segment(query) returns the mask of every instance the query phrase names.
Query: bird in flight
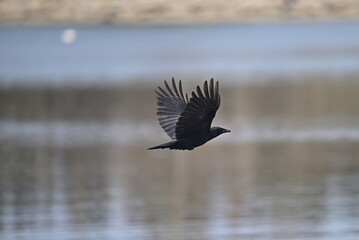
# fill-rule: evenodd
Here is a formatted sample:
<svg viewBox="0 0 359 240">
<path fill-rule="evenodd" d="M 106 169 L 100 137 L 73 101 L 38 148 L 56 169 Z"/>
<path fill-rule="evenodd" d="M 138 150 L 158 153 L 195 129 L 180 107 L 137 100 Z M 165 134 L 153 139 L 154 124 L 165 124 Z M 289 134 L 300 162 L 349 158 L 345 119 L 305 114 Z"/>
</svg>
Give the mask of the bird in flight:
<svg viewBox="0 0 359 240">
<path fill-rule="evenodd" d="M 224 133 L 230 132 L 230 130 L 219 127 L 211 127 L 212 121 L 220 105 L 219 82 L 214 83 L 213 77 L 209 83 L 205 80 L 203 87 L 203 92 L 199 86 L 197 86 L 196 91 L 193 91 L 189 100 L 187 93 L 184 98 L 181 81 L 179 81 L 178 89 L 174 78 L 172 78 L 172 90 L 166 81 L 163 81 L 167 91 L 160 87 L 158 87 L 159 91 L 155 91 L 157 94 L 157 112 L 159 123 L 163 129 L 172 140 L 172 141 L 149 148 L 147 150 L 156 149 L 164 149 L 166 148 L 178 150 L 192 150 L 196 147 L 200 146 L 212 139 Z"/>
</svg>

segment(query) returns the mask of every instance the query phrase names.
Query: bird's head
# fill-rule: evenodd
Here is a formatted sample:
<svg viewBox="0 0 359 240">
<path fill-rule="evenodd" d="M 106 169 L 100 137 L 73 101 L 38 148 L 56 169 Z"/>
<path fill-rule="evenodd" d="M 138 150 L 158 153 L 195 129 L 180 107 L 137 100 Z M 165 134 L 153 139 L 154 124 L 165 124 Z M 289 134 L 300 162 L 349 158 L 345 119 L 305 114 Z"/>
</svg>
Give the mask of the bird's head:
<svg viewBox="0 0 359 240">
<path fill-rule="evenodd" d="M 231 132 L 230 130 L 224 128 L 218 127 L 212 127 L 210 130 L 211 133 L 211 137 L 214 138 L 224 133 Z"/>
</svg>

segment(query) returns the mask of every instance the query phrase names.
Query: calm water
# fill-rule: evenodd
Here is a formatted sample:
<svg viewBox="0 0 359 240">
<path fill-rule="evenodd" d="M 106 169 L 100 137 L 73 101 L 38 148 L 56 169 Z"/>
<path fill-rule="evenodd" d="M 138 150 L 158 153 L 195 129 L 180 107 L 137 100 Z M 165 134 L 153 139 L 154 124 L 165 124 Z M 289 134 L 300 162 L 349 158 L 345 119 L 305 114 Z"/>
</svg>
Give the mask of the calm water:
<svg viewBox="0 0 359 240">
<path fill-rule="evenodd" d="M 180 76 L 184 78 L 194 77 L 207 78 L 211 76 L 219 78 L 230 78 L 235 81 L 260 81 L 261 78 L 245 78 L 253 75 L 266 76 L 275 74 L 314 73 L 322 73 L 341 74 L 354 71 L 359 72 L 359 23 L 352 23 L 255 25 L 204 27 L 185 27 L 119 28 L 75 28 L 77 35 L 72 44 L 64 44 L 62 37 L 66 28 L 0 28 L 0 85 L 33 84 L 72 85 L 101 84 L 117 82 L 128 82 L 140 79 L 147 82 L 166 76 Z"/>
<path fill-rule="evenodd" d="M 67 46 L 60 41 L 62 28 L 17 29 L 0 29 L 0 48 L 0 239 L 68 240 L 77 239 L 211 239 L 216 240 L 239 239 L 284 239 L 357 240 L 359 235 L 359 81 L 356 69 L 359 65 L 359 38 L 356 24 L 332 24 L 328 25 L 293 25 L 191 28 L 78 29 L 78 40 Z M 178 73 L 184 82 L 187 91 L 214 75 L 221 83 L 222 104 L 214 123 L 232 130 L 232 133 L 224 135 L 193 151 L 146 151 L 147 147 L 167 141 L 167 137 L 156 122 L 154 89 L 162 80 Z M 242 66 L 238 53 L 251 55 L 248 66 Z M 124 46 L 131 46 L 127 53 L 122 43 L 115 48 L 109 47 L 120 39 L 127 39 Z M 227 34 L 240 35 L 243 41 L 234 49 L 237 38 Z M 253 36 L 270 36 L 268 44 Z M 287 63 L 288 68 L 279 66 L 294 56 L 299 56 Z M 267 74 L 259 76 L 254 72 L 257 68 Z M 31 39 L 37 39 L 31 47 L 25 43 Z M 51 55 L 42 49 L 42 45 L 51 50 Z M 270 64 L 273 68 L 265 70 L 264 63 Z M 211 70 L 210 76 L 204 74 L 206 68 Z M 180 60 L 169 61 L 176 55 Z M 173 51 L 179 46 L 182 51 Z"/>
</svg>

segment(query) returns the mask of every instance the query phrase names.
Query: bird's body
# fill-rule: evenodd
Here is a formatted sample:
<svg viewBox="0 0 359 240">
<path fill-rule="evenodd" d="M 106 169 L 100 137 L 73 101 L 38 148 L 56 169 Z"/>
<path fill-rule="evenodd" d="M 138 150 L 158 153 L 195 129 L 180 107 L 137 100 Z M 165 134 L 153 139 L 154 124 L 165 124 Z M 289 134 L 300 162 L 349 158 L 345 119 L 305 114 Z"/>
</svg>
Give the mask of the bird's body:
<svg viewBox="0 0 359 240">
<path fill-rule="evenodd" d="M 149 150 L 156 149 L 161 149 L 166 148 L 180 150 L 192 150 L 196 147 L 200 146 L 217 136 L 214 131 L 210 131 L 214 133 L 212 133 L 208 134 L 207 132 L 194 135 L 190 136 L 190 137 L 178 140 L 171 141 L 154 147 L 149 148 Z M 211 130 L 214 129 L 221 129 L 226 130 L 222 133 L 226 132 L 229 132 L 229 130 L 217 127 L 212 127 Z"/>
<path fill-rule="evenodd" d="M 180 150 L 191 150 L 222 134 L 231 131 L 220 127 L 210 127 L 213 119 L 220 105 L 219 85 L 217 81 L 214 88 L 214 84 L 213 79 L 210 80 L 209 89 L 207 81 L 204 82 L 203 93 L 198 85 L 197 88 L 197 93 L 192 91 L 192 96 L 189 101 L 186 93 L 186 99 L 183 94 L 181 80 L 179 83 L 179 88 L 178 91 L 174 79 L 172 79 L 172 85 L 173 89 L 170 88 L 166 81 L 164 82 L 167 90 L 167 92 L 160 87 L 159 88 L 160 92 L 155 91 L 158 95 L 158 109 L 157 114 L 159 118 L 160 125 L 173 141 L 162 144 L 148 149 L 161 149 L 166 148 Z"/>
<path fill-rule="evenodd" d="M 201 134 L 197 134 L 197 135 L 190 136 L 192 137 L 176 140 L 169 142 L 150 148 L 148 149 L 155 149 L 166 148 L 180 150 L 193 150 L 194 148 L 204 144 L 205 143 L 210 140 L 210 137 L 206 135 Z"/>
</svg>

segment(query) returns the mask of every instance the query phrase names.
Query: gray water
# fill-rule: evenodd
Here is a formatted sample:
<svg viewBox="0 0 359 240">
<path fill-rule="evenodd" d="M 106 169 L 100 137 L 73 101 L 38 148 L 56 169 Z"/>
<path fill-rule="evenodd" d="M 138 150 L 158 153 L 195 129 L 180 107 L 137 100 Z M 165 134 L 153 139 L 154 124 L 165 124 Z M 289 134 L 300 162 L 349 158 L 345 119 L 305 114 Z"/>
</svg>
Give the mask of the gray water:
<svg viewBox="0 0 359 240">
<path fill-rule="evenodd" d="M 359 237 L 359 86 L 357 70 L 359 53 L 357 24 L 231 26 L 170 28 L 127 28 L 121 29 L 79 28 L 76 42 L 67 45 L 60 42 L 61 28 L 1 28 L 0 50 L 0 239 L 122 239 L 290 239 L 353 240 Z M 176 75 L 184 81 L 184 90 L 189 91 L 213 75 L 219 80 L 222 103 L 213 124 L 233 130 L 230 134 L 225 134 L 192 151 L 147 151 L 146 148 L 169 140 L 158 124 L 156 118 L 156 100 L 153 90 L 164 80 Z M 247 68 L 239 64 L 243 60 L 238 53 L 247 53 Z M 36 38 L 32 47 L 25 43 Z M 235 46 L 240 34 L 242 43 Z M 263 42 L 264 36 L 270 36 L 268 42 Z M 284 61 L 289 67 L 279 68 Z M 273 67 L 265 69 L 265 62 Z M 115 46 L 120 39 L 125 43 Z M 258 75 L 257 68 L 264 74 Z"/>
</svg>

